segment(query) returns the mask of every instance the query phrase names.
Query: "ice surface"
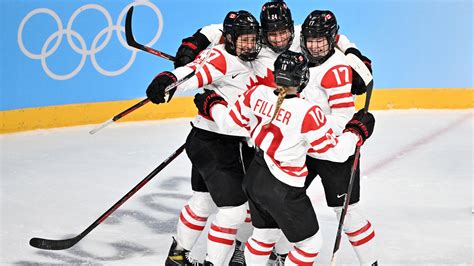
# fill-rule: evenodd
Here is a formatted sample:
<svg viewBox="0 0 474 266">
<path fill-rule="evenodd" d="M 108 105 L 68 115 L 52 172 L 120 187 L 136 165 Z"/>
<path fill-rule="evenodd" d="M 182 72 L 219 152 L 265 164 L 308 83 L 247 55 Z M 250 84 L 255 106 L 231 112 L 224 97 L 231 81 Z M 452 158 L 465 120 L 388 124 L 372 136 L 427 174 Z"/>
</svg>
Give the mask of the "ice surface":
<svg viewBox="0 0 474 266">
<path fill-rule="evenodd" d="M 87 133 L 95 126 L 86 126 L 0 135 L 1 159 L 1 236 L 0 265 L 43 263 L 67 264 L 78 263 L 114 265 L 163 265 L 174 232 L 179 211 L 191 193 L 189 181 L 190 163 L 184 153 L 174 161 L 113 214 L 70 250 L 48 251 L 31 248 L 28 243 L 31 237 L 59 239 L 75 236 L 85 229 L 140 181 L 184 142 L 190 127 L 188 118 L 153 122 L 122 123 L 111 126 L 92 136 Z M 473 243 L 473 150 L 473 110 L 449 111 L 399 110 L 374 112 L 377 122 L 374 134 L 362 149 L 362 204 L 375 229 L 380 251 L 379 265 L 472 265 Z M 331 209 L 326 206 L 320 183 L 316 179 L 309 192 L 317 212 L 325 244 L 316 261 L 321 265 L 329 264 L 338 223 Z M 356 256 L 344 237 L 338 262 L 342 265 L 357 265 Z M 206 240 L 202 237 L 192 254 L 203 260 Z"/>
</svg>

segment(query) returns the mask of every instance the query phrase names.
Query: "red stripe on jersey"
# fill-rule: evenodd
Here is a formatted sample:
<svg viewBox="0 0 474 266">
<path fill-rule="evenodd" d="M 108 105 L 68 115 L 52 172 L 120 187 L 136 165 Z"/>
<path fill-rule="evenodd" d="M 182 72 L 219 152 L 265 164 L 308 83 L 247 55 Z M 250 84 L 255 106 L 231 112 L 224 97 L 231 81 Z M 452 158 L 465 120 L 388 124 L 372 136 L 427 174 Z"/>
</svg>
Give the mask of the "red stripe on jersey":
<svg viewBox="0 0 474 266">
<path fill-rule="evenodd" d="M 305 262 L 298 259 L 294 256 L 293 255 L 291 251 L 288 255 L 288 257 L 291 261 L 297 265 L 302 266 L 313 266 L 313 262 Z"/>
<path fill-rule="evenodd" d="M 226 60 L 222 52 L 216 49 L 212 49 L 211 53 L 214 53 L 208 58 L 212 58 L 212 60 L 210 60 L 209 64 L 213 65 L 215 68 L 223 74 L 225 75 L 227 71 L 227 65 Z M 216 53 L 218 53 L 217 57 L 212 55 Z"/>
<path fill-rule="evenodd" d="M 251 218 L 246 218 L 245 221 L 245 223 L 250 223 L 252 221 Z"/>
<path fill-rule="evenodd" d="M 260 251 L 253 248 L 249 243 L 248 241 L 246 244 L 246 247 L 249 251 L 251 253 L 258 256 L 267 256 L 271 254 L 272 252 L 272 250 L 266 251 Z"/>
<path fill-rule="evenodd" d="M 353 232 L 347 233 L 345 234 L 350 237 L 354 237 L 360 234 L 365 232 L 371 227 L 371 223 L 368 221 L 366 225 L 363 227 Z"/>
<path fill-rule="evenodd" d="M 375 234 L 374 230 L 371 234 L 364 238 L 360 240 L 356 241 L 350 241 L 353 246 L 358 246 L 362 245 L 366 243 L 372 239 L 374 238 Z"/>
<path fill-rule="evenodd" d="M 244 105 L 250 108 L 250 99 L 253 93 L 255 92 L 256 88 L 257 87 L 252 87 L 254 88 L 249 89 L 246 91 L 245 91 L 243 95 L 244 99 L 243 101 Z"/>
<path fill-rule="evenodd" d="M 295 250 L 300 254 L 303 256 L 308 257 L 316 257 L 318 254 L 318 252 L 314 253 L 308 253 L 296 247 L 295 246 Z"/>
<path fill-rule="evenodd" d="M 230 117 L 232 118 L 235 123 L 241 127 L 245 127 L 246 126 L 242 123 L 233 110 L 232 109 L 229 113 Z"/>
<path fill-rule="evenodd" d="M 180 215 L 180 221 L 186 226 L 191 229 L 199 231 L 203 231 L 205 227 L 203 226 L 196 225 L 191 223 L 192 222 L 187 221 L 185 217 L 184 217 L 182 213 Z"/>
<path fill-rule="evenodd" d="M 207 84 L 211 84 L 213 80 L 209 69 L 207 65 L 205 65 L 204 64 L 203 69 L 206 75 L 207 80 Z"/>
<path fill-rule="evenodd" d="M 352 100 L 352 96 L 353 96 L 351 92 L 345 92 L 347 93 L 342 93 L 331 95 L 328 100 L 331 101 L 338 99 L 347 98 L 349 98 L 349 96 Z"/>
<path fill-rule="evenodd" d="M 248 122 L 251 120 L 243 115 L 242 114 L 241 108 L 240 101 L 237 101 L 235 105 L 237 109 L 240 114 L 240 115 L 242 118 L 243 119 L 247 122 Z"/>
<path fill-rule="evenodd" d="M 198 80 L 198 86 L 199 88 L 203 86 L 203 78 L 201 73 L 199 72 L 195 74 L 197 75 L 196 76 Z"/>
<path fill-rule="evenodd" d="M 228 228 L 220 227 L 214 224 L 212 224 L 211 227 L 212 230 L 223 233 L 230 234 L 236 234 L 237 230 L 237 229 L 232 228 Z"/>
<path fill-rule="evenodd" d="M 340 38 L 340 34 L 337 34 L 336 37 L 336 42 L 337 44 Z"/>
<path fill-rule="evenodd" d="M 258 241 L 253 238 L 252 239 L 253 241 L 259 245 L 265 248 L 274 248 L 272 247 L 276 244 L 274 243 L 266 243 L 259 241 Z"/>
<path fill-rule="evenodd" d="M 213 236 L 210 234 L 208 234 L 208 239 L 214 242 L 221 243 L 227 245 L 233 245 L 234 241 L 235 240 L 231 240 L 217 237 Z"/>
<path fill-rule="evenodd" d="M 353 100 L 352 102 L 342 103 L 341 103 L 330 105 L 330 108 L 344 108 L 353 107 L 355 106 Z"/>
<path fill-rule="evenodd" d="M 315 146 L 320 144 L 327 140 L 327 137 L 325 136 L 322 137 L 310 143 L 311 146 Z"/>
<path fill-rule="evenodd" d="M 195 214 L 189 206 L 190 205 L 186 205 L 185 208 L 185 209 L 189 216 L 190 216 L 194 219 L 201 222 L 205 222 L 207 221 L 207 217 L 201 217 Z"/>
<path fill-rule="evenodd" d="M 323 153 L 330 149 L 334 147 L 335 146 L 331 143 L 329 144 L 328 144 L 324 147 L 320 149 L 311 151 L 311 152 L 322 153 Z"/>
<path fill-rule="evenodd" d="M 305 170 L 306 170 L 306 165 L 301 166 L 303 167 L 297 167 L 283 166 L 282 167 L 280 163 L 270 156 L 269 157 L 278 168 L 287 174 L 292 176 L 299 177 L 306 177 L 308 172 L 306 171 L 303 172 L 298 174 L 294 172 L 299 172 Z M 296 170 L 299 169 L 301 170 Z"/>
</svg>

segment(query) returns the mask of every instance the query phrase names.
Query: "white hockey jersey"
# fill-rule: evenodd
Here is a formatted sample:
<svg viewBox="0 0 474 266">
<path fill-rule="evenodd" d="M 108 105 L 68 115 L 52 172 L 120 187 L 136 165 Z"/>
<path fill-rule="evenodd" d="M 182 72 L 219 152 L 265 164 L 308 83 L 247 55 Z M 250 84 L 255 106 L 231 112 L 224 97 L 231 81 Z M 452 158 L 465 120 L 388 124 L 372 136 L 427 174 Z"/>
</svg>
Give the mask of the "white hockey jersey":
<svg viewBox="0 0 474 266">
<path fill-rule="evenodd" d="M 260 84 L 271 86 L 275 86 L 273 74 L 274 63 L 279 54 L 264 44 L 256 60 L 252 62 L 255 76 L 251 81 L 250 86 L 254 86 Z M 200 33 L 206 36 L 207 39 L 212 43 L 222 42 L 222 24 L 210 24 L 200 29 Z M 289 50 L 296 52 L 301 52 L 300 41 L 301 25 L 294 25 L 294 38 L 290 47 Z M 337 35 L 336 41 L 338 49 L 344 53 L 348 48 L 352 47 L 357 48 L 353 42 L 352 44 L 347 37 L 343 35 Z"/>
<path fill-rule="evenodd" d="M 352 76 L 352 70 L 345 60 L 345 55 L 340 51 L 336 49 L 334 54 L 325 62 L 318 66 L 310 67 L 310 79 L 308 84 L 302 92 L 301 96 L 313 104 L 318 105 L 323 111 L 327 117 L 329 126 L 334 129 L 336 135 L 340 135 L 344 129 L 346 124 L 352 117 L 355 111 L 354 98 L 351 92 Z"/>
<path fill-rule="evenodd" d="M 208 49 L 201 52 L 196 60 L 182 67 L 177 68 L 172 71 L 179 80 L 197 68 L 200 63 L 204 60 L 206 61 L 194 76 L 187 81 L 177 87 L 177 93 L 198 88 L 206 87 L 206 89 L 214 90 L 228 102 L 235 102 L 240 95 L 253 85 L 252 81 L 255 79 L 252 62 L 247 62 L 240 59 L 236 56 L 230 54 L 225 50 L 224 45 L 217 45 L 211 50 Z M 237 128 L 236 130 L 223 132 L 214 122 L 198 114 L 195 119 L 193 124 L 197 127 L 205 130 L 228 135 L 241 136 L 248 136 L 248 132 L 242 129 Z"/>
<path fill-rule="evenodd" d="M 279 111 L 272 124 L 266 125 L 270 120 L 274 112 L 278 96 L 274 92 L 274 88 L 263 85 L 259 85 L 245 92 L 234 104 L 230 104 L 226 107 L 219 104 L 214 106 L 211 111 L 212 117 L 223 130 L 233 131 L 235 126 L 247 129 L 252 139 L 258 147 L 264 151 L 264 158 L 272 174 L 282 182 L 295 187 L 303 187 L 307 173 L 305 162 L 308 149 L 319 159 L 341 162 L 346 161 L 349 156 L 353 154 L 359 137 L 349 131 L 336 138 L 332 129 L 328 126 L 326 117 L 320 108 L 298 97 L 288 98 L 284 100 Z"/>
</svg>

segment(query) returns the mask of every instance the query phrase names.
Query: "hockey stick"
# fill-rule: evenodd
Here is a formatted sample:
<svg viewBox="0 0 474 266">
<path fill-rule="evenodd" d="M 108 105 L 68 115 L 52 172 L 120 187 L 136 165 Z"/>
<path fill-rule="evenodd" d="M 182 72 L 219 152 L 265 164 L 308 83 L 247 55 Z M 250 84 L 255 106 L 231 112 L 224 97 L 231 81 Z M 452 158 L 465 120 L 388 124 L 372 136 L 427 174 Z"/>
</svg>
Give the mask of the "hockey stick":
<svg viewBox="0 0 474 266">
<path fill-rule="evenodd" d="M 352 190 L 354 182 L 355 173 L 358 165 L 361 146 L 357 146 L 355 152 L 355 156 L 350 175 L 348 190 L 346 194 L 340 218 L 334 247 L 331 262 L 331 266 L 335 266 L 337 254 L 339 250 L 342 234 L 343 225 L 349 204 Z M 373 88 L 373 78 L 370 72 L 363 62 L 353 54 L 349 54 L 345 57 L 348 61 L 350 66 L 361 76 L 367 86 L 366 96 L 364 108 L 364 113 L 368 112 L 371 96 Z"/>
<path fill-rule="evenodd" d="M 171 56 L 158 51 L 151 48 L 143 45 L 136 42 L 133 36 L 131 27 L 131 23 L 133 11 L 133 5 L 127 13 L 126 20 L 126 33 L 127 43 L 131 46 L 142 50 L 163 58 L 170 60 L 174 60 L 175 58 Z M 136 104 L 96 127 L 88 132 L 92 135 L 96 133 L 102 129 L 113 123 L 132 112 L 146 104 L 150 101 L 147 97 Z M 177 87 L 191 78 L 199 71 L 210 56 L 210 51 L 209 51 L 206 56 L 204 60 L 191 72 L 186 76 L 165 88 L 165 100 L 167 101 L 169 91 Z M 213 43 L 209 49 L 210 50 L 217 44 Z"/>
<path fill-rule="evenodd" d="M 125 25 L 125 29 L 126 39 L 129 46 L 136 48 L 155 55 L 174 62 L 176 58 L 163 52 L 161 52 L 150 47 L 140 44 L 136 42 L 134 36 L 133 38 L 132 25 L 132 18 L 134 6 L 131 6 L 126 15 Z"/>
<path fill-rule="evenodd" d="M 149 174 L 131 190 L 102 215 L 80 234 L 72 238 L 60 240 L 55 240 L 39 238 L 32 238 L 29 243 L 32 246 L 36 248 L 50 250 L 62 250 L 67 249 L 73 246 L 83 238 L 102 222 L 111 214 L 130 198 L 133 195 L 146 184 L 164 168 L 177 157 L 182 153 L 185 148 L 185 143 L 172 154 L 155 169 Z"/>
</svg>

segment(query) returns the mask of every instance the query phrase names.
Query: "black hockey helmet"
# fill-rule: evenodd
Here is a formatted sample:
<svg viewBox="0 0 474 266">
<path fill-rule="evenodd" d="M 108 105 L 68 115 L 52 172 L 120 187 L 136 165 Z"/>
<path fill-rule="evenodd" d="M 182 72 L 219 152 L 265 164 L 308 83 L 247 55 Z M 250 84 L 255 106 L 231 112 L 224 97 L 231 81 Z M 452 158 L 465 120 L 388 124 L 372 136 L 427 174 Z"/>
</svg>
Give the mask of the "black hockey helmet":
<svg viewBox="0 0 474 266">
<path fill-rule="evenodd" d="M 260 21 L 262 29 L 261 33 L 262 35 L 262 42 L 268 46 L 274 51 L 278 53 L 282 52 L 288 49 L 291 45 L 293 41 L 294 37 L 294 24 L 290 10 L 284 1 L 278 0 L 268 2 L 263 5 L 260 15 Z M 270 43 L 268 39 L 268 32 L 282 31 L 283 30 L 288 30 L 290 33 L 290 37 L 286 45 L 279 46 L 275 46 Z"/>
<path fill-rule="evenodd" d="M 246 11 L 241 10 L 237 12 L 232 11 L 227 14 L 224 21 L 223 26 L 223 34 L 225 41 L 225 48 L 227 52 L 231 54 L 236 56 L 245 61 L 251 61 L 257 58 L 258 53 L 260 52 L 261 46 L 260 38 L 259 33 L 260 29 L 259 24 L 255 17 L 250 13 Z M 237 43 L 239 36 L 246 34 L 255 34 L 255 40 L 252 39 L 250 45 L 253 48 L 249 49 L 245 49 L 238 55 L 237 55 L 238 43 Z M 250 44 L 247 41 L 246 44 Z"/>
<path fill-rule="evenodd" d="M 303 54 L 287 50 L 278 56 L 274 64 L 274 76 L 275 82 L 278 86 L 289 87 L 297 87 L 297 91 L 300 92 L 305 88 L 308 83 L 309 79 L 309 74 L 308 61 Z"/>
<path fill-rule="evenodd" d="M 336 45 L 336 38 L 338 31 L 339 27 L 335 15 L 331 11 L 325 10 L 315 10 L 308 15 L 302 25 L 301 34 L 301 40 L 300 44 L 302 51 L 308 58 L 310 62 L 318 65 L 324 62 L 334 53 Z M 328 42 L 327 54 L 321 56 L 312 54 L 307 45 L 307 39 L 311 37 L 316 38 L 321 37 L 325 37 Z"/>
</svg>

